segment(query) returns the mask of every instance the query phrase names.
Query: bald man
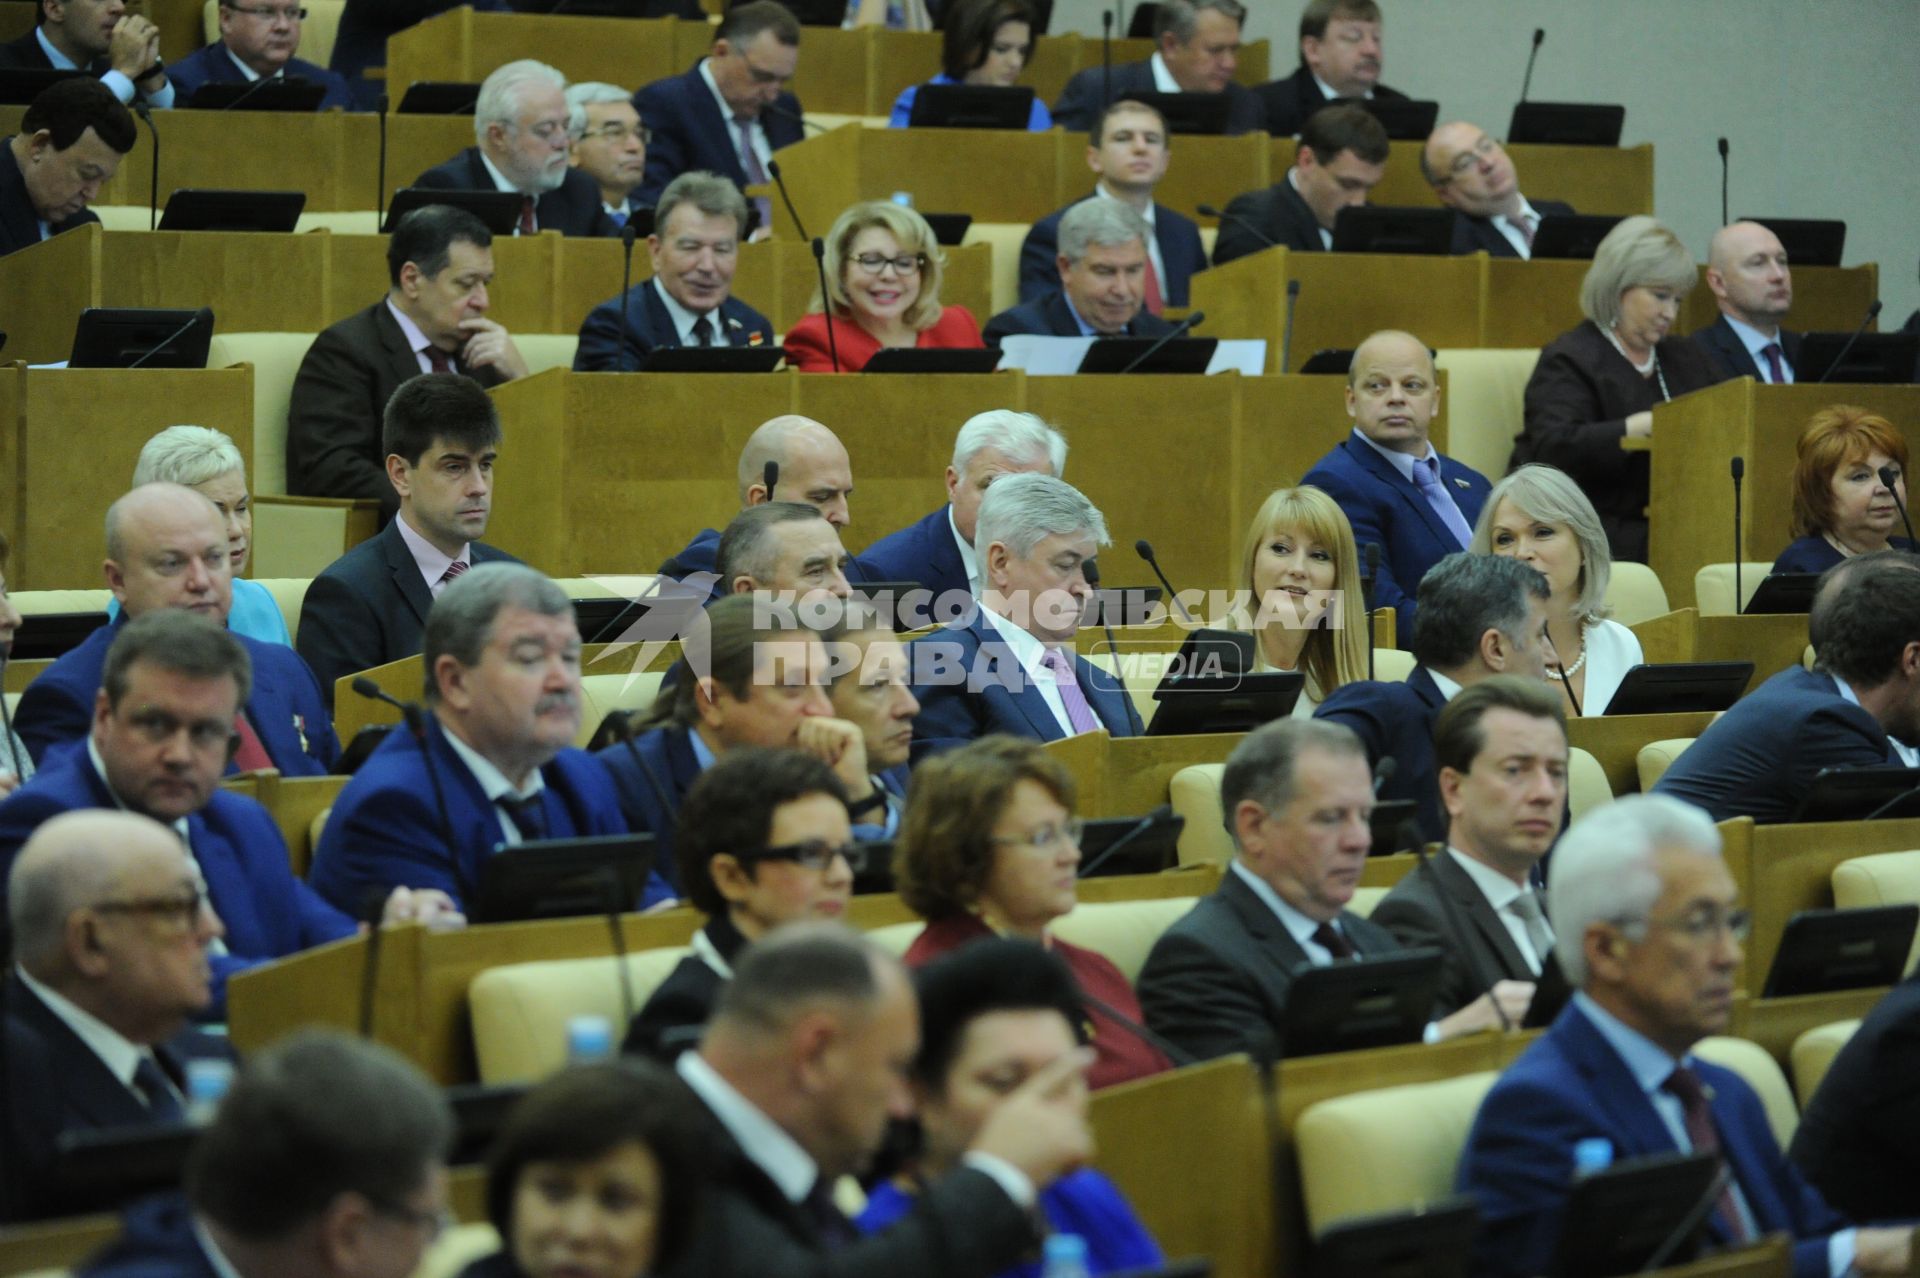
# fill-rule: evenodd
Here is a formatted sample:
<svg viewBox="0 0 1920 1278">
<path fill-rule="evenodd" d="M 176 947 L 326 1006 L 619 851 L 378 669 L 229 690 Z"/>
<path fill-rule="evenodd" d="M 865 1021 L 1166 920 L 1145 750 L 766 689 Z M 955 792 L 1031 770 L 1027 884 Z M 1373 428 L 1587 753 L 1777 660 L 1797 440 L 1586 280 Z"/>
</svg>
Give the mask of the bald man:
<svg viewBox="0 0 1920 1278">
<path fill-rule="evenodd" d="M 1430 442 L 1430 426 L 1441 405 L 1437 377 L 1429 348 L 1412 334 L 1388 329 L 1369 336 L 1355 352 L 1348 376 L 1345 405 L 1354 425 L 1349 437 L 1316 463 L 1301 482 L 1326 490 L 1346 513 L 1363 556 L 1369 542 L 1380 546 L 1380 560 L 1372 591 L 1372 606 L 1398 609 L 1398 633 L 1404 644 L 1413 634 L 1415 593 L 1423 575 L 1446 555 L 1467 549 L 1472 529 L 1491 487 L 1487 478 L 1459 462 L 1439 455 Z"/>
<path fill-rule="evenodd" d="M 1710 245 L 1706 279 L 1721 312 L 1717 320 L 1688 339 L 1711 361 L 1721 381 L 1748 376 L 1767 384 L 1792 383 L 1801 348 L 1801 335 L 1781 328 L 1792 305 L 1792 279 L 1786 251 L 1773 231 L 1754 221 L 1739 221 L 1719 229 Z"/>
<path fill-rule="evenodd" d="M 1455 211 L 1452 253 L 1465 255 L 1482 250 L 1495 257 L 1531 259 L 1533 239 L 1543 217 L 1574 214 L 1572 205 L 1552 200 L 1529 201 L 1521 191 L 1516 167 L 1501 143 L 1477 125 L 1457 120 L 1437 126 L 1430 135 L 1420 155 L 1421 170 L 1440 202 Z"/>
<path fill-rule="evenodd" d="M 11 1219 L 60 1214 L 70 1207 L 56 1196 L 50 1177 L 59 1135 L 68 1131 L 183 1122 L 186 1060 L 207 1057 L 232 1059 L 225 1041 L 186 1030 L 188 1021 L 211 1004 L 209 947 L 224 931 L 177 836 L 155 820 L 125 812 L 98 810 L 65 814 L 44 824 L 21 850 L 8 877 L 8 914 L 17 962 L 6 983 L 7 1095 L 4 1203 Z"/>
<path fill-rule="evenodd" d="M 163 609 L 181 609 L 225 628 L 231 604 L 231 571 L 224 520 L 215 504 L 195 490 L 171 483 L 152 483 L 132 490 L 109 507 L 106 524 L 105 580 L 123 610 L 114 623 L 100 628 L 40 674 L 23 694 L 15 718 L 17 732 L 40 767 L 53 747 L 80 741 L 89 731 L 108 650 L 126 621 Z M 252 662 L 253 690 L 233 728 L 239 741 L 226 768 L 229 773 L 271 767 L 293 776 L 326 774 L 339 754 L 338 743 L 317 680 L 305 662 L 286 645 L 263 643 L 236 633 Z"/>
</svg>

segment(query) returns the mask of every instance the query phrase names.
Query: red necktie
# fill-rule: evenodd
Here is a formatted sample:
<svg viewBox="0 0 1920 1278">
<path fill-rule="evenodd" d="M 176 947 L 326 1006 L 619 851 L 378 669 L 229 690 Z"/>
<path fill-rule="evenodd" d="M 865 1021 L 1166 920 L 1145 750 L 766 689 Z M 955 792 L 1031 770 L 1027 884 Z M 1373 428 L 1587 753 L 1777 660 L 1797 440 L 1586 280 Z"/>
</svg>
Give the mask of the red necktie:
<svg viewBox="0 0 1920 1278">
<path fill-rule="evenodd" d="M 532 195 L 524 196 L 517 230 L 519 235 L 528 236 L 536 234 L 537 230 L 535 219 L 535 200 Z"/>
<path fill-rule="evenodd" d="M 1763 347 L 1762 353 L 1768 361 L 1770 372 L 1770 383 L 1777 385 L 1785 382 L 1785 372 L 1781 356 L 1781 346 L 1777 343 L 1770 343 Z"/>
<path fill-rule="evenodd" d="M 424 350 L 432 373 L 452 373 L 454 369 L 451 359 L 446 353 L 435 346 L 430 345 Z"/>
<path fill-rule="evenodd" d="M 1663 1085 L 1663 1089 L 1676 1097 L 1682 1103 L 1685 1128 L 1695 1153 L 1718 1153 L 1721 1147 L 1713 1121 L 1707 1095 L 1696 1073 L 1684 1065 L 1676 1068 Z M 1716 1213 L 1726 1237 L 1734 1243 L 1744 1243 L 1751 1238 L 1736 1203 L 1732 1181 L 1730 1177 L 1716 1205 Z"/>
<path fill-rule="evenodd" d="M 1310 938 L 1327 951 L 1334 962 L 1349 960 L 1355 957 L 1355 952 L 1351 944 L 1342 933 L 1335 929 L 1328 923 L 1322 922 Z"/>
<path fill-rule="evenodd" d="M 232 758 L 240 771 L 252 771 L 274 768 L 274 763 L 247 717 L 243 709 L 236 717 L 233 728 L 239 741 Z"/>
<path fill-rule="evenodd" d="M 1164 304 L 1161 288 L 1151 257 L 1149 256 L 1144 274 L 1145 296 L 1145 309 L 1156 316 L 1162 313 Z"/>
</svg>

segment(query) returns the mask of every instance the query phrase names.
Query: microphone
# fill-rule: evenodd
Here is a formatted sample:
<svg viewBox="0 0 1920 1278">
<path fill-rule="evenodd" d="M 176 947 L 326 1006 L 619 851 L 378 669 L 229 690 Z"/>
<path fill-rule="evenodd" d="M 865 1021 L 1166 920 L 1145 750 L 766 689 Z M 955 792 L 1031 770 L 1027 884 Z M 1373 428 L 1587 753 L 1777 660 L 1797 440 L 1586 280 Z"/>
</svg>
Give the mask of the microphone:
<svg viewBox="0 0 1920 1278">
<path fill-rule="evenodd" d="M 1639 1273 L 1652 1273 L 1666 1266 L 1674 1252 L 1701 1228 L 1731 1183 L 1732 1176 L 1730 1166 L 1722 1158 L 1708 1186 L 1693 1207 L 1652 1254 Z"/>
<path fill-rule="evenodd" d="M 637 234 L 637 230 L 630 220 L 622 226 L 623 266 L 621 297 L 622 323 L 622 344 L 615 371 L 625 371 L 629 346 L 637 350 L 638 344 L 633 322 L 632 312 L 633 302 L 629 295 L 631 284 L 631 267 Z"/>
<path fill-rule="evenodd" d="M 766 166 L 769 174 L 772 178 L 781 197 L 782 202 L 795 226 L 798 236 L 803 239 L 809 238 L 785 185 L 778 162 L 770 158 Z"/>
<path fill-rule="evenodd" d="M 1473 955 L 1466 945 L 1467 928 L 1460 914 L 1460 906 L 1449 889 L 1440 882 L 1427 846 L 1415 822 L 1410 820 L 1400 823 L 1397 832 L 1399 842 L 1410 845 L 1419 862 L 1420 871 L 1428 877 L 1441 904 L 1445 925 L 1456 952 L 1467 969 L 1468 979 L 1488 997 L 1503 1032 L 1510 1032 L 1514 1027 L 1498 999 L 1492 996 L 1492 988 L 1500 979 L 1497 974 L 1492 981 L 1486 980 L 1483 972 L 1474 971 Z"/>
<path fill-rule="evenodd" d="M 1363 548 L 1364 564 L 1361 581 L 1367 628 L 1368 668 L 1368 679 L 1372 681 L 1375 677 L 1375 623 L 1372 599 L 1375 576 L 1377 572 L 1380 552 L 1378 543 L 1368 542 Z"/>
<path fill-rule="evenodd" d="M 673 804 L 659 779 L 638 750 L 629 717 L 623 713 L 608 716 L 615 732 L 624 744 L 636 766 L 659 802 L 663 811 L 677 822 L 677 807 Z M 680 671 L 682 677 L 693 678 L 691 666 Z M 656 835 L 670 832 L 654 831 Z"/>
<path fill-rule="evenodd" d="M 1171 341 L 1183 335 L 1204 321 L 1206 314 L 1202 311 L 1193 311 L 1120 370 L 1123 374 L 1130 373 L 1147 361 Z"/>
<path fill-rule="evenodd" d="M 1889 465 L 1884 465 L 1878 469 L 1877 475 L 1883 484 L 1887 486 L 1896 503 L 1909 543 L 1914 540 L 1912 525 L 1909 520 L 1906 505 L 1900 496 L 1893 468 Z"/>
<path fill-rule="evenodd" d="M 1825 383 L 1840 366 L 1866 328 L 1874 322 L 1881 310 L 1883 304 L 1877 298 L 1869 307 L 1860 325 L 1850 337 L 1832 363 L 1817 380 L 1816 384 Z"/>
<path fill-rule="evenodd" d="M 137 94 L 129 105 L 146 125 L 152 138 L 154 153 L 150 179 L 150 231 L 157 229 L 159 176 L 160 172 L 161 147 L 156 126 L 153 121 L 150 108 L 143 95 Z"/>
<path fill-rule="evenodd" d="M 291 85 L 305 85 L 311 82 L 304 76 L 294 75 L 290 76 L 263 76 L 256 78 L 250 86 L 230 102 L 218 109 L 224 111 L 235 110 L 265 86 L 276 84 Z"/>
<path fill-rule="evenodd" d="M 1734 563 L 1736 586 L 1734 613 L 1738 616 L 1744 609 L 1744 597 L 1742 579 L 1742 552 L 1741 541 L 1742 519 L 1742 484 L 1744 476 L 1744 456 L 1735 455 L 1731 459 L 1730 470 L 1733 488 L 1734 508 Z"/>
<path fill-rule="evenodd" d="M 1112 31 L 1114 19 L 1111 9 L 1104 8 L 1101 15 L 1102 23 L 1102 110 L 1111 105 L 1112 101 L 1111 68 L 1111 49 Z"/>
<path fill-rule="evenodd" d="M 1160 583 L 1167 592 L 1170 599 L 1184 621 L 1192 625 L 1196 620 L 1179 598 L 1178 594 L 1158 564 L 1153 547 L 1147 539 L 1140 539 L 1135 542 L 1134 547 L 1139 557 L 1147 563 Z"/>
<path fill-rule="evenodd" d="M 126 368 L 132 369 L 141 367 L 204 320 L 210 330 L 213 323 L 213 313 L 211 308 L 203 306 L 197 310 L 192 318 L 169 335 L 161 342 L 147 351 Z"/>
<path fill-rule="evenodd" d="M 1285 373 L 1291 367 L 1290 354 L 1294 323 L 1295 310 L 1302 283 L 1298 278 L 1288 279 L 1286 289 L 1287 295 L 1285 319 L 1283 333 L 1283 345 L 1281 365 L 1281 372 Z"/>
<path fill-rule="evenodd" d="M 1539 50 L 1544 40 L 1545 33 L 1543 28 L 1536 27 L 1533 33 L 1530 51 L 1526 66 L 1522 89 L 1519 100 L 1522 104 L 1527 100 L 1531 79 Z"/>
<path fill-rule="evenodd" d="M 442 837 L 446 840 L 447 858 L 463 904 L 472 896 L 472 889 L 460 861 L 442 785 L 428 737 L 425 711 L 418 702 L 404 702 L 388 694 L 370 677 L 362 675 L 355 678 L 351 685 L 353 691 L 360 696 L 390 705 L 401 712 L 409 732 L 418 744 L 430 778 Z"/>
<path fill-rule="evenodd" d="M 603 869 L 607 906 L 605 917 L 609 932 L 611 948 L 616 961 L 623 1015 L 623 1025 L 630 1028 L 635 1017 L 636 1008 L 628 962 L 628 953 L 620 919 L 627 906 L 620 894 L 620 874 L 611 865 Z"/>
<path fill-rule="evenodd" d="M 1081 1001 L 1085 1007 L 1098 1011 L 1122 1027 L 1161 1051 L 1176 1066 L 1185 1066 L 1200 1063 L 1198 1058 L 1119 1010 L 1107 1002 L 1088 992 L 1083 988 L 1080 992 Z"/>
<path fill-rule="evenodd" d="M 1397 772 L 1397 760 L 1394 756 L 1388 755 L 1381 758 L 1374 767 L 1373 784 L 1373 793 L 1377 799 L 1383 787 Z"/>
<path fill-rule="evenodd" d="M 359 1013 L 359 1034 L 364 1040 L 373 1041 L 378 967 L 381 955 L 385 902 L 391 890 L 380 886 L 368 886 L 364 891 L 355 916 L 356 922 L 368 924 L 367 943 L 363 966 Z"/>
<path fill-rule="evenodd" d="M 377 99 L 378 131 L 379 137 L 376 198 L 374 211 L 379 219 L 383 221 L 387 205 L 385 188 L 388 153 L 388 114 L 389 102 L 388 95 L 382 92 Z"/>
<path fill-rule="evenodd" d="M 1076 877 L 1083 878 L 1090 877 L 1095 869 L 1112 857 L 1117 851 L 1144 836 L 1147 832 L 1166 821 L 1174 813 L 1171 804 L 1163 804 L 1138 819 L 1134 826 L 1103 850 L 1098 855 L 1078 869 Z"/>
<path fill-rule="evenodd" d="M 1721 194 L 1721 223 L 1723 227 L 1729 224 L 1729 203 L 1728 196 L 1729 174 L 1729 140 L 1723 136 L 1717 139 L 1717 146 L 1722 173 Z"/>
<path fill-rule="evenodd" d="M 833 302 L 828 290 L 824 264 L 825 244 L 822 238 L 814 237 L 811 242 L 817 272 L 833 370 L 836 374 L 842 370 L 838 359 L 833 312 Z"/>
<path fill-rule="evenodd" d="M 1110 653 L 1114 659 L 1114 677 L 1127 714 L 1130 731 L 1136 736 L 1144 736 L 1145 730 L 1126 684 L 1118 650 L 1104 603 L 1099 594 L 1100 576 L 1096 560 L 1091 558 L 1082 562 L 1082 571 L 1089 585 L 1095 592 L 1094 604 L 1098 610 Z"/>
<path fill-rule="evenodd" d="M 776 461 L 768 460 L 763 469 L 763 484 L 766 495 L 766 501 L 770 503 L 775 500 L 774 496 L 780 469 Z"/>
<path fill-rule="evenodd" d="M 1198 204 L 1195 211 L 1203 216 L 1220 221 L 1232 222 L 1253 235 L 1268 247 L 1278 247 L 1279 243 L 1275 238 L 1254 222 L 1238 214 L 1222 210 L 1210 204 Z"/>
</svg>

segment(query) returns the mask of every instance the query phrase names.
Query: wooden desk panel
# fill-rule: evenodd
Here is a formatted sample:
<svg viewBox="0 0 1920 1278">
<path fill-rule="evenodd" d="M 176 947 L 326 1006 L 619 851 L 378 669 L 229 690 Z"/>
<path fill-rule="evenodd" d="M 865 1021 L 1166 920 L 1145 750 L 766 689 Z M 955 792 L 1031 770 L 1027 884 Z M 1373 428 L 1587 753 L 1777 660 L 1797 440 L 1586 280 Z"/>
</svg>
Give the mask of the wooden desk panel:
<svg viewBox="0 0 1920 1278">
<path fill-rule="evenodd" d="M 1179 769 L 1196 764 L 1222 762 L 1243 737 L 1236 734 L 1125 738 L 1113 739 L 1103 729 L 1047 743 L 1046 749 L 1070 768 L 1079 784 L 1077 815 L 1092 819 L 1141 815 L 1166 802 L 1170 779 Z"/>
<path fill-rule="evenodd" d="M 391 99 L 396 105 L 411 83 L 424 80 L 481 81 L 496 68 L 516 59 L 533 56 L 559 69 L 570 82 L 607 81 L 631 90 L 687 69 L 674 58 L 678 28 L 692 27 L 705 34 L 711 30 L 705 22 L 689 23 L 676 18 L 646 19 L 483 12 L 464 7 L 439 14 L 393 36 L 387 44 L 387 85 Z"/>
<path fill-rule="evenodd" d="M 511 331 L 528 333 L 577 332 L 584 313 L 568 328 L 554 327 L 562 321 L 557 311 L 562 298 L 554 283 L 559 273 L 558 260 L 566 237 L 547 231 L 532 237 L 499 237 L 491 245 L 496 277 L 489 289 L 489 316 Z M 330 235 L 332 262 L 326 277 L 325 324 L 330 324 L 362 310 L 388 294 L 387 237 L 363 235 Z M 617 256 L 618 242 L 607 241 Z M 617 292 L 617 280 L 606 296 Z"/>
<path fill-rule="evenodd" d="M 0 308 L 9 337 L 3 358 L 37 364 L 64 361 L 71 355 L 76 319 L 83 308 L 102 305 L 102 263 L 104 233 L 98 225 L 87 225 L 0 258 Z"/>
<path fill-rule="evenodd" d="M 1534 260 L 1487 258 L 1487 295 L 1480 346 L 1495 348 L 1541 347 L 1579 324 L 1583 318 L 1579 304 L 1579 290 L 1591 263 L 1582 261 Z"/>
<path fill-rule="evenodd" d="M 1794 266 L 1793 270 L 1794 300 L 1788 326 L 1796 332 L 1825 331 L 1852 332 L 1862 321 L 1870 304 L 1878 297 L 1878 266 L 1872 262 L 1850 267 Z M 1705 279 L 1703 265 L 1699 281 L 1684 302 L 1677 331 L 1691 333 L 1715 323 L 1719 315 L 1718 306 Z"/>
<path fill-rule="evenodd" d="M 1618 796 L 1638 791 L 1637 754 L 1641 748 L 1652 741 L 1672 738 L 1697 737 L 1714 716 L 1704 713 L 1672 713 L 1666 714 L 1581 717 L 1569 720 L 1569 745 L 1592 753 L 1602 766 L 1613 794 Z"/>
<path fill-rule="evenodd" d="M 449 160 L 476 143 L 472 116 L 409 115 L 391 114 L 387 117 L 388 145 L 385 185 L 378 204 L 384 223 L 384 210 L 390 207 L 394 192 L 411 186 L 422 173 Z M 361 176 L 348 187 L 349 202 L 339 206 L 345 209 L 367 209 L 378 180 L 377 161 L 371 165 L 364 161 L 374 153 L 366 152 L 357 168 Z M 472 10 L 461 9 L 444 16 L 449 17 Z M 377 133 L 371 144 L 378 147 Z"/>
<path fill-rule="evenodd" d="M 176 109 L 152 114 L 161 140 L 159 202 L 163 209 L 174 190 L 184 188 L 215 188 L 300 191 L 306 193 L 306 211 L 321 212 L 369 208 L 377 177 L 378 123 L 375 115 L 331 112 L 312 114 L 216 111 Z M 147 205 L 155 156 L 151 142 L 143 128 L 141 141 L 122 163 L 99 203 Z"/>
<path fill-rule="evenodd" d="M 203 305 L 213 306 L 216 332 L 316 332 L 333 321 L 325 307 L 333 237 L 323 232 L 304 235 L 237 233 L 115 231 L 104 234 L 100 262 L 103 306 L 195 309 Z"/>
<path fill-rule="evenodd" d="M 1507 148 L 1527 196 L 1534 201 L 1545 199 L 1564 201 L 1583 214 L 1623 216 L 1654 213 L 1654 148 L 1649 142 L 1634 147 L 1613 148 L 1519 144 Z M 1420 171 L 1419 160 L 1424 141 L 1393 141 L 1385 175 L 1371 193 L 1371 202 L 1385 206 L 1440 207 L 1440 202 Z M 1293 163 L 1294 139 L 1274 139 L 1274 172 L 1277 176 Z"/>
<path fill-rule="evenodd" d="M 1270 169 L 1270 147 L 1263 133 L 1255 133 L 1229 137 L 1176 135 L 1172 141 L 1168 173 L 1155 192 L 1155 201 L 1206 226 L 1214 222 L 1197 212 L 1197 205 L 1205 202 L 1222 209 L 1239 194 L 1269 186 L 1279 170 Z M 1059 172 L 1063 187 L 1057 208 L 1089 191 L 1092 177 L 1084 162 L 1085 135 L 1063 132 Z"/>
<path fill-rule="evenodd" d="M 34 29 L 38 20 L 39 0 L 0 0 L 0 41 L 10 41 L 26 34 Z"/>
</svg>

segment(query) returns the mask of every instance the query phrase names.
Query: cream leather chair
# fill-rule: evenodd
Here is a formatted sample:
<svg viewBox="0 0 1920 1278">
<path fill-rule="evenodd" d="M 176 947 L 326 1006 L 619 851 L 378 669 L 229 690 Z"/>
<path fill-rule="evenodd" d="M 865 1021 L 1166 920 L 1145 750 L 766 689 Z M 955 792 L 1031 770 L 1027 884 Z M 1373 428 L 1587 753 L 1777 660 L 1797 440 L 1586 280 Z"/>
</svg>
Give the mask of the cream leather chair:
<svg viewBox="0 0 1920 1278">
<path fill-rule="evenodd" d="M 1829 1023 L 1806 1031 L 1796 1038 L 1790 1050 L 1790 1063 L 1794 1086 L 1803 1109 L 1813 1098 L 1833 1061 L 1860 1026 L 1860 1019 Z"/>
<path fill-rule="evenodd" d="M 95 612 L 104 611 L 113 598 L 111 592 L 103 587 L 95 589 L 61 589 L 16 591 L 9 594 L 8 598 L 22 617 L 73 612 Z"/>
<path fill-rule="evenodd" d="M 1302 1112 L 1294 1130 L 1310 1233 L 1317 1235 L 1339 1220 L 1401 1210 L 1451 1196 L 1459 1158 L 1477 1110 L 1498 1076 L 1492 1070 L 1440 1081 L 1356 1093 L 1319 1102 Z"/>
<path fill-rule="evenodd" d="M 1369 918 L 1373 910 L 1391 889 L 1383 887 L 1373 887 L 1361 886 L 1356 889 L 1347 907 L 1350 912 L 1364 918 Z"/>
<path fill-rule="evenodd" d="M 1665 589 L 1652 568 L 1643 564 L 1628 562 L 1615 562 L 1611 567 L 1605 601 L 1614 610 L 1612 619 L 1629 627 L 1671 611 Z"/>
<path fill-rule="evenodd" d="M 1636 767 L 1641 793 L 1649 792 L 1685 749 L 1693 743 L 1694 738 L 1674 738 L 1654 741 L 1642 746 L 1636 756 Z"/>
<path fill-rule="evenodd" d="M 1694 1047 L 1694 1054 L 1705 1061 L 1731 1070 L 1740 1076 L 1758 1095 L 1779 1146 L 1784 1150 L 1789 1146 L 1797 1128 L 1799 1112 L 1785 1074 L 1769 1052 L 1755 1043 L 1739 1038 L 1716 1036 L 1700 1040 Z"/>
<path fill-rule="evenodd" d="M 274 332 L 216 333 L 209 348 L 209 368 L 222 368 L 241 363 L 252 363 L 254 371 L 254 419 L 252 491 L 256 497 L 286 495 L 286 433 L 292 386 L 315 334 Z"/>
<path fill-rule="evenodd" d="M 383 214 L 370 210 L 360 211 L 302 211 L 296 223 L 296 234 L 324 230 L 338 234 L 371 235 L 380 234 Z"/>
<path fill-rule="evenodd" d="M 1524 392 L 1539 357 L 1536 349 L 1456 349 L 1438 351 L 1436 366 L 1446 374 L 1445 400 L 1448 431 L 1447 455 L 1492 478 L 1505 474 L 1514 440 L 1524 428 Z"/>
<path fill-rule="evenodd" d="M 101 204 L 89 205 L 89 210 L 98 216 L 103 230 L 108 231 L 148 231 L 153 224 L 149 206 L 143 203 L 136 205 L 109 205 Z M 215 367 L 210 358 L 209 367 Z"/>
<path fill-rule="evenodd" d="M 578 334 L 516 334 L 512 338 L 528 365 L 530 375 L 556 368 L 570 369 L 578 347 Z"/>
<path fill-rule="evenodd" d="M 1108 902 L 1084 902 L 1054 924 L 1053 933 L 1065 942 L 1095 951 L 1113 962 L 1131 984 L 1135 981 L 1153 946 L 1165 930 L 1194 907 L 1197 897 L 1166 898 Z M 867 934 L 880 948 L 902 956 L 925 926 L 918 920 L 876 928 Z"/>
<path fill-rule="evenodd" d="M 298 630 L 305 595 L 311 583 L 311 578 L 255 578 L 256 584 L 266 587 L 273 597 L 287 627 L 290 639 L 297 641 Z"/>
<path fill-rule="evenodd" d="M 1019 261 L 1022 244 L 1031 227 L 1026 223 L 992 223 L 976 221 L 970 225 L 963 239 L 963 246 L 978 243 L 989 243 L 992 254 L 991 288 L 992 310 L 996 314 L 1019 303 Z M 983 326 L 989 317 L 975 317 Z"/>
<path fill-rule="evenodd" d="M 1694 585 L 1696 606 L 1701 616 L 1733 615 L 1738 611 L 1734 605 L 1735 572 L 1731 561 L 1706 565 L 1696 571 Z M 1741 594 L 1740 607 L 1744 607 L 1772 566 L 1771 562 L 1747 561 L 1741 565 Z"/>
<path fill-rule="evenodd" d="M 446 1231 L 427 1251 L 411 1278 L 454 1278 L 471 1263 L 497 1251 L 502 1243 L 493 1225 L 486 1223 L 460 1224 Z"/>
<path fill-rule="evenodd" d="M 1837 865 L 1830 876 L 1836 907 L 1843 909 L 1913 903 L 1920 903 L 1920 851 L 1900 851 L 1849 858 Z M 1916 960 L 1920 958 L 1920 934 L 1917 934 L 1905 970 L 1911 971 Z"/>
<path fill-rule="evenodd" d="M 582 712 L 581 727 L 574 743 L 583 749 L 609 713 L 616 709 L 630 712 L 647 710 L 653 704 L 664 676 L 665 671 L 644 671 L 631 674 L 583 674 L 582 679 Z"/>
<path fill-rule="evenodd" d="M 1613 795 L 1603 767 L 1591 753 L 1579 747 L 1571 747 L 1569 754 L 1569 807 L 1572 819 L 1577 820 L 1587 812 L 1612 801 Z"/>
<path fill-rule="evenodd" d="M 1232 838 L 1224 828 L 1220 794 L 1223 763 L 1189 765 L 1175 773 L 1169 783 L 1170 801 L 1175 812 L 1185 819 L 1177 846 L 1179 864 L 1183 866 L 1211 862 L 1223 863 L 1231 859 L 1233 852 Z"/>
<path fill-rule="evenodd" d="M 623 993 L 614 957 L 603 957 L 543 961 L 499 966 L 480 973 L 469 987 L 468 996 L 481 1081 L 489 1084 L 539 1080 L 566 1063 L 566 1025 L 571 1016 L 601 1015 L 613 1026 L 616 1042 L 625 1032 Z M 688 952 L 684 946 L 635 952 L 626 959 L 636 1013 Z"/>
</svg>

